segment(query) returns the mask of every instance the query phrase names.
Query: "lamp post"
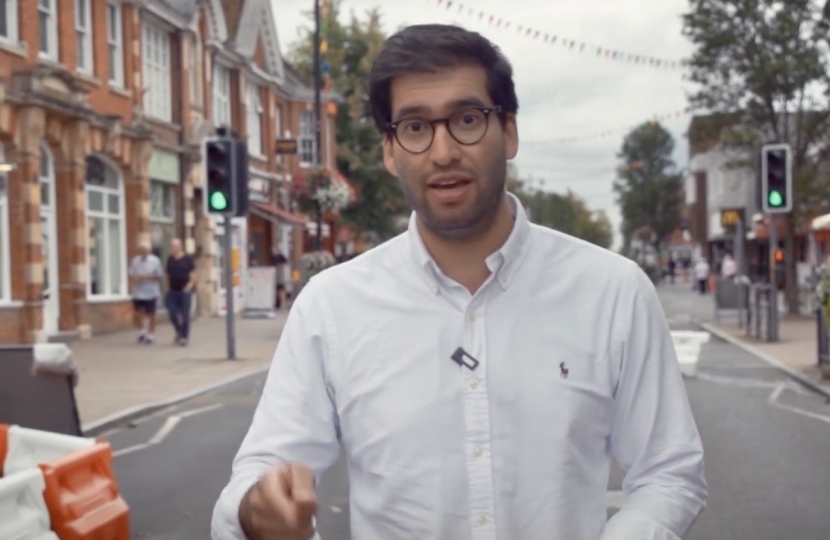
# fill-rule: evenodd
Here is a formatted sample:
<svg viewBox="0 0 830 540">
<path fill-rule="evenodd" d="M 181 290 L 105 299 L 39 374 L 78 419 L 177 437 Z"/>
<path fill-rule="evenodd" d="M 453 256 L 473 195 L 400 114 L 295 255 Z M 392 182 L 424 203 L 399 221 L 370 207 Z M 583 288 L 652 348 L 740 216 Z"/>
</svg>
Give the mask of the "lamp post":
<svg viewBox="0 0 830 540">
<path fill-rule="evenodd" d="M 313 61 L 314 107 L 315 145 L 315 165 L 319 167 L 322 166 L 321 118 L 321 92 L 322 88 L 321 57 L 321 19 L 320 0 L 314 0 L 314 18 L 315 22 L 314 31 L 314 57 Z M 323 210 L 321 202 L 317 200 L 316 207 L 316 229 L 315 250 L 322 250 L 322 218 Z"/>
</svg>

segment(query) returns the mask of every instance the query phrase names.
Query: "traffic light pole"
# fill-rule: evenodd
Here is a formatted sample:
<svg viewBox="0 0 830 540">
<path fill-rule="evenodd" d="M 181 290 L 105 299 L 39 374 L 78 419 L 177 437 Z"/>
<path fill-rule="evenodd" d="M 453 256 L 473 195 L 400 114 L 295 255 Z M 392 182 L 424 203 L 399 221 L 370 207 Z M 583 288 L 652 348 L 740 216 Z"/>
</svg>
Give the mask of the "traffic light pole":
<svg viewBox="0 0 830 540">
<path fill-rule="evenodd" d="M 769 327 L 772 335 L 768 336 L 768 341 L 774 342 L 778 341 L 779 316 L 778 299 L 777 272 L 777 262 L 775 259 L 775 254 L 778 248 L 778 216 L 775 214 L 769 214 L 769 256 L 771 289 L 771 293 L 769 298 L 768 315 L 770 322 Z"/>
<path fill-rule="evenodd" d="M 230 361 L 236 359 L 234 316 L 234 289 L 232 273 L 233 272 L 232 259 L 232 217 L 226 214 L 224 217 L 224 224 L 223 247 L 224 252 L 223 263 L 223 278 L 225 291 L 226 309 L 226 335 L 227 357 Z"/>
</svg>

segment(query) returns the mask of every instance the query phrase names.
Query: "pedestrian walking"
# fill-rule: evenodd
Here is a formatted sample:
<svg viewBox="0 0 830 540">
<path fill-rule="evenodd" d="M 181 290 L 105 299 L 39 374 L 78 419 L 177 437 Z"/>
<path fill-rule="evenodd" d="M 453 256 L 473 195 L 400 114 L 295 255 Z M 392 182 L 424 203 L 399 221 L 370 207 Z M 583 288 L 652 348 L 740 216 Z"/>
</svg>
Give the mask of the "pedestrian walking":
<svg viewBox="0 0 830 540">
<path fill-rule="evenodd" d="M 132 296 L 135 319 L 140 331 L 137 341 L 143 344 L 152 344 L 155 340 L 156 314 L 157 306 L 161 296 L 161 282 L 163 278 L 163 271 L 159 258 L 151 252 L 151 243 L 141 240 L 137 246 L 138 253 L 131 262 L 129 269 L 129 274 L 133 282 L 132 291 Z"/>
<path fill-rule="evenodd" d="M 494 45 L 478 34 L 449 25 L 420 25 L 405 28 L 386 40 L 370 71 L 369 98 L 374 121 L 382 132 L 385 168 L 399 179 L 413 211 L 407 231 L 373 250 L 314 275 L 292 305 L 251 425 L 233 463 L 231 479 L 217 501 L 212 522 L 212 540 L 305 539 L 313 537 L 317 482 L 343 451 L 349 468 L 351 537 L 363 540 L 678 540 L 704 508 L 707 494 L 701 442 L 687 397 L 669 329 L 653 284 L 637 264 L 612 252 L 529 222 L 519 199 L 506 191 L 506 165 L 518 152 L 517 100 L 510 63 Z M 627 471 L 623 485 L 627 498 L 620 511 L 607 521 L 606 491 L 612 458 Z"/>
<path fill-rule="evenodd" d="M 708 283 L 711 272 L 710 266 L 705 258 L 701 257 L 695 265 L 694 270 L 695 278 L 695 282 L 697 285 L 697 290 L 701 295 L 705 295 L 708 290 Z"/>
<path fill-rule="evenodd" d="M 189 335 L 192 294 L 195 288 L 196 278 L 196 266 L 192 258 L 184 252 L 181 241 L 177 239 L 173 239 L 170 244 L 170 254 L 166 264 L 166 271 L 168 286 L 165 302 L 169 317 L 175 331 L 174 343 L 183 346 L 188 345 Z"/>
</svg>

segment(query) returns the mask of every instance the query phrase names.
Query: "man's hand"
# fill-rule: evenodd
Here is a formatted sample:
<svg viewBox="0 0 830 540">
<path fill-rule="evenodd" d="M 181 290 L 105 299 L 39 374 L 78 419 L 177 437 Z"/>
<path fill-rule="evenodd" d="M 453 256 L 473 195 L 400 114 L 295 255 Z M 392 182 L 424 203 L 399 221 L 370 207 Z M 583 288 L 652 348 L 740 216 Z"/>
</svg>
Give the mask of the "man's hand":
<svg viewBox="0 0 830 540">
<path fill-rule="evenodd" d="M 251 540 L 310 540 L 315 533 L 312 521 L 317 509 L 314 474 L 310 469 L 300 464 L 292 463 L 277 466 L 260 479 L 245 495 L 240 506 L 239 515 L 242 528 Z"/>
</svg>

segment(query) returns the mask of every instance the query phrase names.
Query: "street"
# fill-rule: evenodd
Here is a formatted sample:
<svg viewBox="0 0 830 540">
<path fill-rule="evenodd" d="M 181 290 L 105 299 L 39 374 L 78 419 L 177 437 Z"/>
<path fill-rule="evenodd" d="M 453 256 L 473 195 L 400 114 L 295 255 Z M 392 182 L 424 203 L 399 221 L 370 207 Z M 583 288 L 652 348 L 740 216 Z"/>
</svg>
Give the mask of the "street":
<svg viewBox="0 0 830 540">
<path fill-rule="evenodd" d="M 710 491 L 709 504 L 688 536 L 689 540 L 779 540 L 785 538 L 824 540 L 830 527 L 826 506 L 830 498 L 830 469 L 827 465 L 830 446 L 830 402 L 805 389 L 765 363 L 724 342 L 714 340 L 703 346 L 699 377 L 686 383 L 703 440 Z M 247 428 L 265 378 L 260 374 L 141 420 L 127 428 L 105 434 L 116 452 L 115 469 L 125 498 L 130 506 L 135 539 L 194 540 L 208 538 L 210 517 L 215 500 L 228 478 L 231 461 Z M 345 466 L 342 460 L 322 478 L 318 524 L 323 540 L 348 540 L 348 502 Z M 673 289 L 660 292 L 674 330 L 694 329 L 688 319 L 710 315 L 702 303 L 686 290 Z M 609 515 L 622 502 L 619 492 L 622 474 L 614 473 L 609 484 Z"/>
</svg>

